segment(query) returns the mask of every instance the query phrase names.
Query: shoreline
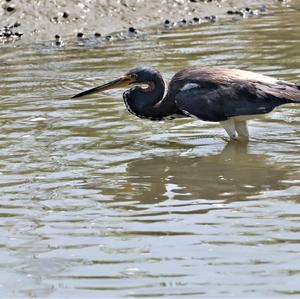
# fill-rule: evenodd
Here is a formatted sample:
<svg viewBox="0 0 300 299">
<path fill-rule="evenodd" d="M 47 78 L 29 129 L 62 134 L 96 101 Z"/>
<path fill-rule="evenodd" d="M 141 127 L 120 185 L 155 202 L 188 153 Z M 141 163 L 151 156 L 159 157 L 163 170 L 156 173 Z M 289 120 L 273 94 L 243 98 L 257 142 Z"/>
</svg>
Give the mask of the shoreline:
<svg viewBox="0 0 300 299">
<path fill-rule="evenodd" d="M 244 8 L 256 8 L 265 6 L 267 8 L 271 5 L 282 1 L 279 0 L 212 0 L 208 1 L 200 0 L 163 0 L 159 1 L 133 0 L 121 0 L 117 1 L 101 0 L 83 0 L 79 2 L 74 0 L 70 1 L 66 4 L 64 0 L 59 0 L 54 3 L 44 0 L 36 4 L 31 4 L 29 0 L 24 0 L 17 3 L 14 0 L 2 3 L 0 11 L 0 28 L 3 32 L 5 26 L 17 24 L 16 29 L 13 25 L 10 30 L 13 38 L 15 33 L 16 37 L 6 41 L 16 42 L 16 44 L 25 43 L 36 43 L 54 40 L 56 34 L 60 37 L 72 37 L 76 38 L 78 33 L 87 34 L 97 34 L 103 37 L 114 32 L 127 32 L 130 27 L 139 30 L 147 27 L 163 25 L 165 20 L 176 21 L 195 18 L 202 18 L 209 16 L 225 17 L 228 11 Z"/>
</svg>

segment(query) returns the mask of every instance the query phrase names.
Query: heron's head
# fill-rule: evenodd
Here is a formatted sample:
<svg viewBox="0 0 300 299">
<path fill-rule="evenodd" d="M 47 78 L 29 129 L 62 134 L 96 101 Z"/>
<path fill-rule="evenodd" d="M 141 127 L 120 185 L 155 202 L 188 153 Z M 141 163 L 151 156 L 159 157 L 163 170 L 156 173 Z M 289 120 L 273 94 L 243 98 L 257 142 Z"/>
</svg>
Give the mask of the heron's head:
<svg viewBox="0 0 300 299">
<path fill-rule="evenodd" d="M 131 70 L 127 72 L 125 76 L 131 76 L 135 78 L 136 79 L 134 83 L 146 84 L 153 81 L 154 80 L 159 76 L 160 78 L 160 74 L 158 70 L 150 66 L 144 65 L 143 65 L 132 69 Z"/>
<path fill-rule="evenodd" d="M 134 84 L 141 85 L 146 85 L 146 90 L 154 88 L 154 82 L 157 77 L 161 78 L 159 71 L 152 67 L 148 66 L 139 66 L 134 68 L 129 71 L 123 76 L 114 80 L 97 87 L 84 91 L 72 97 L 73 98 L 81 97 L 90 94 L 116 88 L 125 88 Z"/>
</svg>

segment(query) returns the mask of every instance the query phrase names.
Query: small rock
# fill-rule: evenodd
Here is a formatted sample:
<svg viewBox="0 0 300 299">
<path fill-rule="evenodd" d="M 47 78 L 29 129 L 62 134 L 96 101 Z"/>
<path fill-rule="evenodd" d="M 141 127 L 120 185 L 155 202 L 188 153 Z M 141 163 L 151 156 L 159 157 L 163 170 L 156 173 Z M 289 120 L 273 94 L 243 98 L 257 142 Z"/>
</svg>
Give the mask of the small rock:
<svg viewBox="0 0 300 299">
<path fill-rule="evenodd" d="M 164 21 L 164 27 L 168 28 L 171 27 L 171 21 L 167 19 Z"/>
<path fill-rule="evenodd" d="M 13 34 L 19 38 L 22 38 L 20 37 L 24 34 L 22 33 L 16 32 Z"/>
<path fill-rule="evenodd" d="M 129 33 L 136 33 L 136 29 L 133 27 L 129 27 L 128 30 Z"/>
<path fill-rule="evenodd" d="M 17 27 L 21 26 L 21 23 L 20 23 L 16 21 L 13 25 L 13 27 L 17 28 Z"/>
<path fill-rule="evenodd" d="M 56 16 L 52 18 L 51 21 L 55 23 L 58 23 L 58 17 Z"/>
<path fill-rule="evenodd" d="M 6 9 L 6 11 L 11 12 L 15 11 L 15 8 L 12 6 L 7 6 Z"/>
<path fill-rule="evenodd" d="M 231 15 L 235 14 L 235 11 L 229 10 L 228 9 L 227 14 Z"/>
</svg>

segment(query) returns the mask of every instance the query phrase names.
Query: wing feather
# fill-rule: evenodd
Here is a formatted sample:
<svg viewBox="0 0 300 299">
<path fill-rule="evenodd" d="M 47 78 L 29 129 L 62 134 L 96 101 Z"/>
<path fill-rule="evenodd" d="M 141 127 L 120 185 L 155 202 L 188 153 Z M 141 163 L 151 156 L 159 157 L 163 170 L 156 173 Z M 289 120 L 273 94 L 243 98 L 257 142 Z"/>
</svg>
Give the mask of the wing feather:
<svg viewBox="0 0 300 299">
<path fill-rule="evenodd" d="M 201 84 L 192 84 L 186 85 L 175 95 L 175 101 L 178 107 L 185 113 L 207 121 L 222 121 L 234 116 L 263 114 L 270 112 L 278 106 L 292 101 L 280 98 L 270 92 L 267 92 L 266 88 L 262 88 L 256 84 L 246 83 L 241 82 L 223 85 L 213 84 L 207 84 L 202 81 Z"/>
<path fill-rule="evenodd" d="M 288 103 L 300 103 L 300 85 L 277 79 L 252 72 L 235 69 L 213 68 L 202 67 L 183 70 L 175 74 L 170 83 L 170 98 L 174 97 L 178 107 L 187 114 L 192 115 L 204 120 L 217 121 L 225 120 L 233 116 L 262 114 L 270 112 L 277 106 Z"/>
</svg>

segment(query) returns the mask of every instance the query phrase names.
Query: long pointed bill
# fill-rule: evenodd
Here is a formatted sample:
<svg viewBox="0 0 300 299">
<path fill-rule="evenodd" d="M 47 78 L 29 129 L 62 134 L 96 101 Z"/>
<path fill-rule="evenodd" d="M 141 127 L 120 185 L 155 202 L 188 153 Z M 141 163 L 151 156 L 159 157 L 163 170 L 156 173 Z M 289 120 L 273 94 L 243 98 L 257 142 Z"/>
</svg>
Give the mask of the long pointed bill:
<svg viewBox="0 0 300 299">
<path fill-rule="evenodd" d="M 130 84 L 135 82 L 135 77 L 130 75 L 126 75 L 110 82 L 94 88 L 84 91 L 73 96 L 72 97 L 72 98 L 76 98 L 88 95 L 94 93 L 103 91 L 115 88 L 122 88 L 126 87 Z"/>
</svg>

